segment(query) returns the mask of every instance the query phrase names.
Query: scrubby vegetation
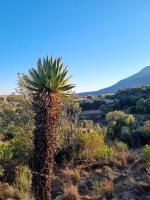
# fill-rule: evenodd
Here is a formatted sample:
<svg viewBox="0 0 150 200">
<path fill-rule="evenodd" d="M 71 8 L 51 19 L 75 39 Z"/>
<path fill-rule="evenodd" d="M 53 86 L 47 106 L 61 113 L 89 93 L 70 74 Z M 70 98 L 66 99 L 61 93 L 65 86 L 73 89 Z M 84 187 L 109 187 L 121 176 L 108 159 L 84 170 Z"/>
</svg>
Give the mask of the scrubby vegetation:
<svg viewBox="0 0 150 200">
<path fill-rule="evenodd" d="M 144 147 L 143 158 L 149 160 L 150 160 L 150 145 L 145 145 Z"/>
<path fill-rule="evenodd" d="M 54 157 L 56 162 L 54 172 L 52 175 L 51 194 L 51 198 L 56 200 L 99 199 L 112 199 L 121 200 L 128 199 L 149 200 L 150 192 L 150 123 L 148 103 L 150 87 L 143 87 L 121 91 L 113 95 L 102 96 L 96 97 L 80 98 L 73 94 L 62 99 L 63 104 L 58 125 L 58 138 L 57 145 Z M 35 127 L 34 123 L 35 111 L 33 104 L 32 93 L 25 87 L 24 76 L 19 75 L 17 92 L 4 99 L 0 99 L 0 200 L 12 199 L 23 200 L 34 200 L 32 184 L 33 168 L 33 139 Z M 85 116 L 85 112 L 91 112 L 94 110 L 100 110 L 100 118 L 96 120 L 89 116 L 88 120 Z"/>
</svg>

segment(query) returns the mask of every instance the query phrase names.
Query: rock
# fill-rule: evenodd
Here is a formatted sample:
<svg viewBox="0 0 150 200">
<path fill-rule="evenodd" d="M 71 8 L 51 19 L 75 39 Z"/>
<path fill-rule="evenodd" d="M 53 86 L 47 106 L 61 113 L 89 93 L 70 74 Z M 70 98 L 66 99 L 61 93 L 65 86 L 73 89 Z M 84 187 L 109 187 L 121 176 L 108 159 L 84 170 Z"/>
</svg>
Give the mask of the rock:
<svg viewBox="0 0 150 200">
<path fill-rule="evenodd" d="M 103 166 L 102 169 L 104 173 L 108 172 L 112 172 L 113 170 L 108 166 Z"/>
<path fill-rule="evenodd" d="M 112 171 L 108 171 L 106 174 L 106 178 L 107 178 L 113 181 L 117 179 L 120 175 L 119 173 Z"/>
<path fill-rule="evenodd" d="M 92 200 L 94 199 L 90 196 L 86 195 L 86 196 L 81 197 L 81 200 Z"/>
<path fill-rule="evenodd" d="M 81 195 L 87 195 L 88 193 L 88 189 L 87 185 L 85 181 L 83 181 L 79 183 L 78 186 L 78 191 L 80 194 Z"/>
<path fill-rule="evenodd" d="M 128 177 L 128 176 L 124 174 L 120 174 L 120 176 L 118 173 L 118 177 L 117 175 L 115 179 L 114 177 L 114 183 L 117 184 L 119 182 L 124 181 L 129 178 Z"/>
<path fill-rule="evenodd" d="M 63 185 L 62 181 L 58 180 L 60 179 L 55 179 L 52 184 L 52 195 L 53 199 L 58 196 L 63 194 Z"/>
<path fill-rule="evenodd" d="M 53 200 L 64 200 L 64 195 L 60 195 L 58 196 Z"/>
<path fill-rule="evenodd" d="M 119 173 L 114 172 L 109 166 L 105 166 L 99 169 L 96 169 L 95 171 L 97 175 L 98 176 L 105 177 L 111 180 L 112 180 L 116 179 L 119 175 Z"/>
<path fill-rule="evenodd" d="M 12 198 L 8 198 L 10 199 L 5 199 L 8 200 L 15 200 Z"/>
<path fill-rule="evenodd" d="M 87 177 L 89 176 L 89 173 L 86 171 L 82 170 L 81 173 L 82 176 Z"/>
<path fill-rule="evenodd" d="M 97 175 L 102 175 L 102 169 L 96 169 L 95 172 Z"/>
<path fill-rule="evenodd" d="M 136 161 L 135 162 L 131 167 L 132 173 L 132 175 L 136 181 L 146 181 L 150 183 L 150 162 L 145 162 L 147 161 L 141 159 Z"/>
<path fill-rule="evenodd" d="M 98 162 L 93 164 L 91 164 L 89 165 L 84 168 L 84 170 L 89 171 L 98 169 L 103 167 L 104 166 L 111 166 L 112 164 L 113 163 L 108 163 L 104 161 L 99 162 L 101 161 Z"/>
</svg>

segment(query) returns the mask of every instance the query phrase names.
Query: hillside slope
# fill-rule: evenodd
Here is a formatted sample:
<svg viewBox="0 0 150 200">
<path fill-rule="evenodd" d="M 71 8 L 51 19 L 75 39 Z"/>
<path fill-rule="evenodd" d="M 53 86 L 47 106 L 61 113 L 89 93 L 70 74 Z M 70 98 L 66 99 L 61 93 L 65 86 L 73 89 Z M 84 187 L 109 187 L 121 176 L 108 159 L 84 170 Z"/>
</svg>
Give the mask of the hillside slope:
<svg viewBox="0 0 150 200">
<path fill-rule="evenodd" d="M 114 93 L 118 91 L 120 89 L 130 88 L 132 87 L 143 86 L 150 85 L 150 66 L 148 66 L 144 68 L 139 72 L 129 77 L 122 80 L 121 80 L 115 84 L 109 87 L 95 91 L 81 93 L 78 95 L 83 96 L 89 96 L 87 95 L 95 96 L 103 94 Z"/>
</svg>

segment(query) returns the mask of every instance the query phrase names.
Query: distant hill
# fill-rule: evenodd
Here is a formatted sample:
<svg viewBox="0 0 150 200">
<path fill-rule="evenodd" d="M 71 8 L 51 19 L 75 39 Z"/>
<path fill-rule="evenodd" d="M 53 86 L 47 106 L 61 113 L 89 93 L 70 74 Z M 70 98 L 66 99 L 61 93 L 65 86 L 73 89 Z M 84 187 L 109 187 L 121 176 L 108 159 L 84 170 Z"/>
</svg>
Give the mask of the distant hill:
<svg viewBox="0 0 150 200">
<path fill-rule="evenodd" d="M 129 77 L 122 80 L 121 80 L 115 84 L 109 87 L 102 89 L 101 89 L 97 91 L 85 92 L 78 94 L 81 96 L 97 96 L 103 94 L 109 94 L 117 92 L 119 89 L 123 89 L 135 87 L 142 86 L 149 86 L 150 84 L 150 66 L 147 66 L 137 73 Z"/>
</svg>

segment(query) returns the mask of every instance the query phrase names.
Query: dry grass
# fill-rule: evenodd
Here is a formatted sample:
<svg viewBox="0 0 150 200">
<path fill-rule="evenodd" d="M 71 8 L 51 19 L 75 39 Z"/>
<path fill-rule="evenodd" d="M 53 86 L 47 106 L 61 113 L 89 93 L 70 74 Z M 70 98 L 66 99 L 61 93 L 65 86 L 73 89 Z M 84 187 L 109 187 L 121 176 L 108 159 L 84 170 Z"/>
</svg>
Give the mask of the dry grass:
<svg viewBox="0 0 150 200">
<path fill-rule="evenodd" d="M 14 188 L 10 186 L 6 183 L 2 185 L 0 185 L 0 199 L 6 199 L 13 198 L 15 193 L 15 192 Z"/>
<path fill-rule="evenodd" d="M 125 152 L 121 151 L 123 152 L 116 152 L 113 160 L 114 165 L 118 167 L 123 167 L 127 166 L 129 158 L 129 153 Z"/>
<path fill-rule="evenodd" d="M 114 146 L 115 148 L 115 154 L 113 160 L 114 165 L 118 167 L 124 167 L 128 165 L 128 161 L 129 161 L 131 157 L 130 153 L 128 149 L 128 147 L 125 143 L 121 142 L 116 142 Z"/>
<path fill-rule="evenodd" d="M 112 195 L 114 191 L 114 185 L 113 181 L 108 179 L 106 179 L 99 181 L 97 180 L 93 181 L 92 186 L 92 192 L 93 196 L 97 198 L 97 197 L 101 198 L 105 196 L 108 198 L 112 197 Z"/>
<path fill-rule="evenodd" d="M 104 186 L 103 185 L 104 189 L 104 192 L 105 196 L 109 198 L 113 196 L 112 195 L 114 191 L 114 184 L 112 180 L 106 179 L 105 179 L 103 184 Z"/>
<path fill-rule="evenodd" d="M 67 180 L 72 181 L 74 183 L 76 183 L 80 181 L 81 179 L 80 170 L 78 168 L 72 169 L 67 168 L 61 171 L 61 175 Z"/>
<path fill-rule="evenodd" d="M 67 200 L 80 200 L 80 196 L 78 192 L 76 187 L 74 185 L 70 185 L 70 186 L 65 188 L 64 191 L 64 199 Z"/>
<path fill-rule="evenodd" d="M 28 193 L 23 195 L 25 196 L 20 199 L 25 200 L 35 200 L 35 198 L 33 197 L 34 196 Z"/>
<path fill-rule="evenodd" d="M 14 184 L 14 188 L 18 197 L 21 199 L 31 199 L 31 172 L 28 168 L 29 167 L 23 166 L 19 166 L 21 167 L 18 167 L 16 174 L 16 179 Z"/>
<path fill-rule="evenodd" d="M 14 199 L 29 200 L 36 200 L 32 197 L 34 196 L 30 193 L 29 192 L 21 193 L 17 190 L 8 184 L 6 183 L 4 184 L 0 184 L 0 199 L 3 200 L 10 199 Z"/>
</svg>

